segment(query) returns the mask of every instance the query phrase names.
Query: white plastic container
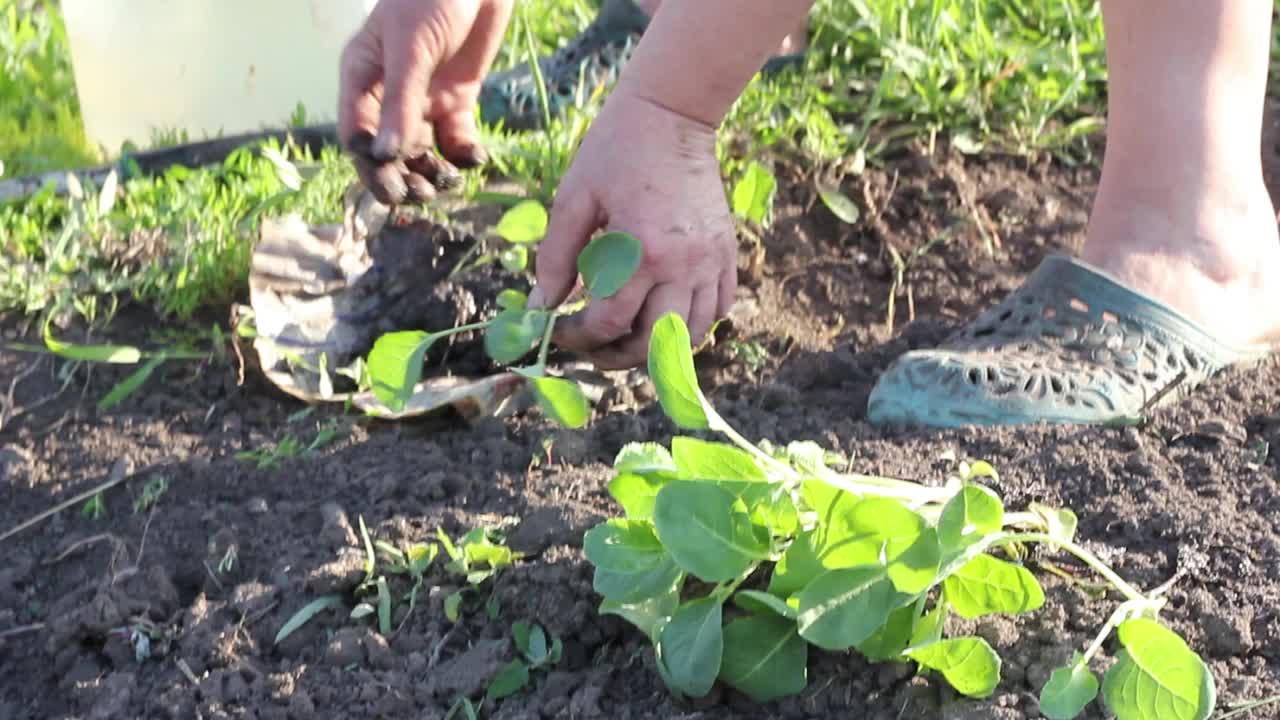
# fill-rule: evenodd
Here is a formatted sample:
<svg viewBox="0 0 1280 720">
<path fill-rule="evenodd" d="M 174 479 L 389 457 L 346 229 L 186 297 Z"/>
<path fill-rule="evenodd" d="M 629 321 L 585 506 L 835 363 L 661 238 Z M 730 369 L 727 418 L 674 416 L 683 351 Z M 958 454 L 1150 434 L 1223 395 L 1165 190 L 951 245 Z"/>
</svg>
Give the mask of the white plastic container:
<svg viewBox="0 0 1280 720">
<path fill-rule="evenodd" d="M 127 139 L 145 148 L 156 134 L 184 130 L 192 141 L 283 126 L 300 102 L 306 109 L 308 124 L 332 122 L 336 119 L 340 54 L 347 40 L 357 30 L 377 0 L 62 0 L 77 89 L 87 136 L 113 157 Z"/>
</svg>

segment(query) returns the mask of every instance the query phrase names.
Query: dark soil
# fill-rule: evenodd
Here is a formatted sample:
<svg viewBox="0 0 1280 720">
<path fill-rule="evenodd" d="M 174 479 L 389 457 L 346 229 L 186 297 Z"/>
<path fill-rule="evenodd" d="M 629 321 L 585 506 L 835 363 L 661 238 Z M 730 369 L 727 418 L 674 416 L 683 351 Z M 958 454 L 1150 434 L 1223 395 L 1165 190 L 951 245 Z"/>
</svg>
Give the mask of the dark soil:
<svg viewBox="0 0 1280 720">
<path fill-rule="evenodd" d="M 0 482 L 6 490 L 0 525 L 6 529 L 114 475 L 129 480 L 105 494 L 106 517 L 90 520 L 77 505 L 4 541 L 0 585 L 0 718 L 442 717 L 458 696 L 480 697 L 487 682 L 513 656 L 511 622 L 536 621 L 565 643 L 561 662 L 521 692 L 486 708 L 499 718 L 1035 718 L 1037 694 L 1053 667 L 1086 645 L 1112 608 L 1044 573 L 1047 604 L 1033 615 L 954 627 L 985 636 L 1004 657 L 1003 681 L 992 699 L 971 702 L 904 665 L 871 666 L 855 655 L 811 652 L 808 689 L 800 696 L 761 706 L 724 687 L 693 703 L 673 702 L 658 678 L 647 643 L 621 619 L 600 616 L 580 544 L 583 531 L 616 511 L 606 493 L 610 460 L 627 441 L 667 439 L 674 433 L 639 374 L 619 374 L 584 431 L 558 430 L 535 411 L 468 424 L 449 416 L 395 424 L 373 422 L 326 409 L 290 423 L 301 406 L 251 373 L 238 385 L 234 359 L 218 365 L 169 364 L 138 394 L 104 415 L 93 404 L 125 371 L 81 372 L 57 400 L 33 407 L 60 387 L 55 364 L 44 358 L 16 384 L 13 404 L 32 408 L 0 428 Z M 750 438 L 813 439 L 850 456 L 861 471 L 941 483 L 954 458 L 989 459 L 1001 473 L 996 488 L 1013 507 L 1037 501 L 1076 509 L 1083 540 L 1133 582 L 1147 589 L 1185 572 L 1172 590 L 1166 618 L 1211 665 L 1223 705 L 1280 693 L 1280 446 L 1280 360 L 1226 372 L 1185 401 L 1156 413 L 1147 428 L 1036 427 L 950 431 L 881 429 L 864 422 L 866 398 L 877 375 L 900 352 L 930 344 L 1014 287 L 1049 252 L 1073 250 L 1081 239 L 1097 171 L 992 157 L 970 157 L 909 152 L 844 183 L 863 213 L 857 226 L 842 225 L 816 198 L 799 170 L 784 168 L 777 222 L 767 237 L 763 262 L 753 264 L 745 247 L 740 301 L 718 344 L 698 358 L 702 384 L 723 416 Z M 300 607 L 329 592 L 348 600 L 363 574 L 359 519 L 375 538 L 398 543 L 433 540 L 437 527 L 455 537 L 478 526 L 501 527 L 525 558 L 499 576 L 493 594 L 468 594 L 457 626 L 447 621 L 442 604 L 459 582 L 435 566 L 411 616 L 397 610 L 391 637 L 327 611 L 275 646 L 274 635 Z M 306 444 L 329 420 L 339 423 L 335 442 L 264 469 L 235 455 L 296 435 Z M 158 628 L 149 659 L 140 662 L 122 629 L 143 619 Z M 888 247 L 907 257 L 930 242 L 896 290 L 893 328 L 886 308 L 895 277 Z M 0 396 L 34 358 L 0 353 Z M 146 483 L 160 476 L 169 484 L 152 511 L 134 509 Z"/>
</svg>

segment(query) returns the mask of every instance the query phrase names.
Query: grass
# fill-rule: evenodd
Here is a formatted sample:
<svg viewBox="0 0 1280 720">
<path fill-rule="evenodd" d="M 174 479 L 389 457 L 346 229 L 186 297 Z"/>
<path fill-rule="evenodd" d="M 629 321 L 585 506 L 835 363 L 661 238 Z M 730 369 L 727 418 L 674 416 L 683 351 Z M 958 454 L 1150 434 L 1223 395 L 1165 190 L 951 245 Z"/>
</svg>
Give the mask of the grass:
<svg viewBox="0 0 1280 720">
<path fill-rule="evenodd" d="M 818 0 L 811 15 L 811 49 L 805 69 L 754 82 L 731 111 L 719 149 L 726 180 L 740 177 L 753 159 L 781 157 L 805 164 L 818 177 L 839 179 L 908 141 L 949 141 L 966 151 L 987 150 L 1025 155 L 1051 153 L 1067 161 L 1091 160 L 1088 136 L 1100 126 L 1105 100 L 1101 17 L 1094 1 L 1073 0 Z M 354 174 L 335 150 L 310 158 L 292 148 L 275 148 L 314 175 L 297 191 L 284 185 L 279 164 L 247 147 L 213 168 L 172 171 L 160 178 L 122 177 L 117 201 L 100 213 L 95 188 L 85 188 L 80 199 L 41 193 L 25 201 L 0 205 L 0 312 L 65 315 L 67 310 L 99 323 L 122 301 L 137 301 L 172 319 L 186 320 L 203 308 L 220 308 L 245 292 L 248 260 L 262 214 L 296 211 L 314 223 L 336 220 L 341 190 Z M 54 1 L 0 0 L 0 160 L 6 177 L 79 166 L 99 159 L 80 128 L 66 38 Z M 601 101 L 598 96 L 538 134 L 486 133 L 494 160 L 491 172 L 515 179 L 529 196 L 548 202 Z M 552 50 L 591 20 L 595 3 L 589 0 L 526 0 L 496 62 L 499 69 Z M 474 198 L 483 186 L 483 174 L 468 173 L 463 197 Z M 151 147 L 181 138 L 180 132 L 150 138 Z"/>
</svg>

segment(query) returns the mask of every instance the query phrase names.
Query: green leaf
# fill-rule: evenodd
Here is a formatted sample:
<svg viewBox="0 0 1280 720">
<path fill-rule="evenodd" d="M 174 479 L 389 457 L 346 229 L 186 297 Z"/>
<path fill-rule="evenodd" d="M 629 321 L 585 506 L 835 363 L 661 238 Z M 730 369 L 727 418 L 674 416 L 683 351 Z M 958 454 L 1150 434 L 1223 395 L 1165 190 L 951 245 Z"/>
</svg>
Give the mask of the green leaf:
<svg viewBox="0 0 1280 720">
<path fill-rule="evenodd" d="M 446 597 L 444 601 L 444 609 L 446 617 L 450 622 L 457 622 L 460 615 L 460 608 L 463 597 L 463 590 L 457 590 Z"/>
<path fill-rule="evenodd" d="M 374 394 L 381 403 L 392 410 L 398 412 L 403 409 L 405 403 L 412 395 L 414 387 L 421 377 L 424 356 L 437 337 L 423 331 L 402 331 L 384 334 L 376 340 L 369 354 L 366 364 Z"/>
<path fill-rule="evenodd" d="M 734 596 L 735 604 L 749 611 L 759 614 L 773 614 L 794 622 L 798 615 L 798 610 L 787 603 L 784 599 L 770 593 L 756 590 L 740 590 Z"/>
<path fill-rule="evenodd" d="M 590 415 L 590 405 L 577 383 L 562 378 L 550 377 L 530 378 L 539 405 L 546 414 L 560 424 L 570 428 L 580 428 L 585 425 Z"/>
<path fill-rule="evenodd" d="M 626 620 L 646 635 L 651 641 L 656 643 L 659 632 L 679 607 L 679 590 L 674 586 L 664 593 L 635 603 L 624 603 L 607 599 L 601 603 L 599 613 L 616 615 Z"/>
<path fill-rule="evenodd" d="M 316 599 L 308 603 L 298 610 L 280 629 L 274 639 L 273 644 L 278 644 L 313 618 L 318 614 L 324 611 L 338 608 L 342 606 L 342 598 L 336 595 L 328 595 Z"/>
<path fill-rule="evenodd" d="M 849 225 L 856 224 L 860 216 L 859 208 L 851 199 L 837 188 L 819 185 L 818 192 L 825 206 L 840 220 Z"/>
<path fill-rule="evenodd" d="M 958 615 L 968 620 L 994 613 L 1018 614 L 1032 611 L 1042 607 L 1044 600 L 1043 591 L 1034 576 L 1024 567 L 1006 562 L 986 554 L 982 554 L 975 557 L 944 580 L 944 591 L 947 599 Z"/>
<path fill-rule="evenodd" d="M 499 253 L 498 259 L 503 268 L 512 273 L 518 273 L 523 271 L 527 268 L 528 262 L 528 248 L 522 245 L 512 245 Z"/>
<path fill-rule="evenodd" d="M 907 655 L 923 667 L 939 672 L 961 694 L 976 698 L 988 698 L 999 683 L 1001 663 L 1000 658 L 984 639 L 976 637 L 963 637 L 939 641 L 908 651 Z"/>
<path fill-rule="evenodd" d="M 525 200 L 507 210 L 494 228 L 494 233 L 508 242 L 519 244 L 530 244 L 538 242 L 545 236 L 548 225 L 548 212 L 537 200 Z"/>
<path fill-rule="evenodd" d="M 379 632 L 385 636 L 390 634 L 391 630 L 391 595 L 385 576 L 379 576 L 377 580 L 378 614 Z"/>
<path fill-rule="evenodd" d="M 650 523 L 632 520 L 611 519 L 594 527 L 584 535 L 583 546 L 587 558 L 595 567 L 593 586 L 596 592 L 610 600 L 625 604 L 632 604 L 667 593 L 679 581 L 681 574 L 679 566 L 659 541 Z"/>
<path fill-rule="evenodd" d="M 852 503 L 836 494 L 829 510 L 820 515 L 826 522 L 822 532 L 816 536 L 815 551 L 825 567 L 836 569 L 886 562 L 890 578 L 899 590 L 906 593 L 920 592 L 930 586 L 936 578 L 941 560 L 941 554 L 936 533 L 919 514 L 892 498 L 871 497 Z"/>
<path fill-rule="evenodd" d="M 496 362 L 502 364 L 512 364 L 528 353 L 533 346 L 541 340 L 547 324 L 549 315 L 546 311 L 509 309 L 501 311 L 490 323 L 485 330 L 485 348 L 488 355 Z"/>
<path fill-rule="evenodd" d="M 501 308 L 511 310 L 521 310 L 525 309 L 527 301 L 527 294 L 518 290 L 508 288 L 501 291 L 496 298 L 496 304 Z"/>
<path fill-rule="evenodd" d="M 99 410 L 106 411 L 125 399 L 143 385 L 154 371 L 158 367 L 168 359 L 163 353 L 152 357 L 145 363 L 123 380 L 116 384 L 98 403 Z"/>
<path fill-rule="evenodd" d="M 623 508 L 627 518 L 634 520 L 648 520 L 652 518 L 653 508 L 658 492 L 665 483 L 664 480 L 628 473 L 624 473 L 613 477 L 608 486 L 609 493 Z"/>
<path fill-rule="evenodd" d="M 1194 653 L 1178 635 L 1152 620 L 1145 618 L 1134 618 L 1121 623 L 1117 632 L 1123 649 L 1118 653 L 1116 662 L 1106 673 L 1103 683 L 1103 696 L 1108 706 L 1119 720 L 1204 720 L 1212 714 L 1216 701 L 1216 689 L 1213 676 L 1199 656 Z"/>
<path fill-rule="evenodd" d="M 745 512 L 737 508 L 735 496 L 714 485 L 683 480 L 671 482 L 659 491 L 654 508 L 654 523 L 662 544 L 681 568 L 707 582 L 729 581 L 742 574 L 751 564 L 767 557 L 768 540 Z"/>
<path fill-rule="evenodd" d="M 919 646 L 935 642 L 941 639 L 947 615 L 948 604 L 943 596 L 935 606 L 916 621 L 910 635 L 909 647 Z"/>
<path fill-rule="evenodd" d="M 814 580 L 800 592 L 798 622 L 800 634 L 815 646 L 830 650 L 843 650 L 857 645 L 868 639 L 888 620 L 890 613 L 910 600 L 911 596 L 897 592 L 888 577 L 886 568 L 871 566 L 828 571 Z"/>
<path fill-rule="evenodd" d="M 715 480 L 768 483 L 768 477 L 752 455 L 734 446 L 725 443 L 711 442 L 685 436 L 677 436 L 672 439 L 671 452 L 680 478 L 690 480 Z"/>
<path fill-rule="evenodd" d="M 512 695 L 524 688 L 529 683 L 529 670 L 526 664 L 519 660 L 512 660 L 493 678 L 486 692 L 486 700 L 491 701 L 499 700 Z"/>
<path fill-rule="evenodd" d="M 869 638 L 856 646 L 858 651 L 869 660 L 873 662 L 884 662 L 899 658 L 910 642 L 915 619 L 915 606 L 911 604 L 894 610 L 885 623 Z"/>
<path fill-rule="evenodd" d="M 707 597 L 688 602 L 679 608 L 659 633 L 659 649 L 672 683 L 680 692 L 693 697 L 703 696 L 710 691 L 720 670 L 724 644 L 721 601 L 715 598 Z"/>
<path fill-rule="evenodd" d="M 746 694 L 755 702 L 763 702 L 800 693 L 807 684 L 808 644 L 797 634 L 795 624 L 775 615 L 758 615 L 736 619 L 723 629 L 723 651 L 719 676 L 727 684 Z"/>
<path fill-rule="evenodd" d="M 782 558 L 775 564 L 768 588 L 768 592 L 783 597 L 789 597 L 802 590 L 816 578 L 828 570 L 821 563 L 813 549 L 812 543 L 814 531 L 810 530 L 796 536 L 788 547 Z"/>
<path fill-rule="evenodd" d="M 597 300 L 611 297 L 623 288 L 640 266 L 643 258 L 643 245 L 636 237 L 622 232 L 608 232 L 592 240 L 578 256 L 577 266 L 591 298 Z"/>
<path fill-rule="evenodd" d="M 1050 720 L 1071 720 L 1080 714 L 1086 706 L 1097 697 L 1099 690 L 1099 682 L 1095 674 L 1077 658 L 1075 664 L 1055 669 L 1039 694 L 1039 706 L 1041 714 Z"/>
<path fill-rule="evenodd" d="M 142 356 L 141 351 L 137 348 L 132 346 L 110 345 L 78 345 L 62 342 L 52 336 L 50 327 L 47 323 L 44 329 L 44 337 L 45 343 L 49 350 L 58 356 L 73 360 L 119 364 L 134 364 L 140 361 Z"/>
<path fill-rule="evenodd" d="M 999 532 L 1003 526 L 1003 504 L 998 495 L 986 488 L 978 485 L 967 485 L 949 500 L 944 507 L 937 525 L 940 542 L 945 550 L 954 551 L 985 535 Z"/>
<path fill-rule="evenodd" d="M 613 466 L 618 473 L 631 473 L 643 476 L 663 475 L 670 479 L 675 479 L 676 463 L 670 452 L 660 444 L 649 442 L 632 442 L 623 446 L 615 458 Z"/>
<path fill-rule="evenodd" d="M 758 162 L 752 162 L 748 167 L 743 177 L 737 183 L 732 190 L 732 206 L 734 214 L 743 219 L 756 224 L 763 224 L 768 217 L 777 183 L 771 172 Z"/>
<path fill-rule="evenodd" d="M 1028 510 L 1041 518 L 1047 529 L 1047 534 L 1058 541 L 1066 543 L 1073 542 L 1078 523 L 1076 515 L 1069 509 L 1062 509 L 1052 508 L 1039 503 L 1029 503 Z"/>
<path fill-rule="evenodd" d="M 705 401 L 699 388 L 692 357 L 692 347 L 687 328 L 682 318 L 677 313 L 668 313 L 658 320 L 651 334 L 648 361 L 649 374 L 654 383 L 659 402 L 665 414 L 680 428 L 688 430 L 703 430 L 709 428 L 709 420 Z"/>
</svg>

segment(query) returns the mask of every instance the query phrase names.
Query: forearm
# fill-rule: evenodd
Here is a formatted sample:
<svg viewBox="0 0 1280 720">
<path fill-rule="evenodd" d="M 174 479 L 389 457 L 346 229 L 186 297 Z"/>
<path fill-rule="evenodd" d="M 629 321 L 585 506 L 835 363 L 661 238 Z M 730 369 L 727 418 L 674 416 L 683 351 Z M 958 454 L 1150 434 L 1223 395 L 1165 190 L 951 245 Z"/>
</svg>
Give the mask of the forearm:
<svg viewBox="0 0 1280 720">
<path fill-rule="evenodd" d="M 743 90 L 788 34 L 809 11 L 814 0 L 665 0 L 646 30 L 645 36 L 619 82 L 618 91 L 628 92 L 709 126 L 718 126 Z"/>
</svg>

